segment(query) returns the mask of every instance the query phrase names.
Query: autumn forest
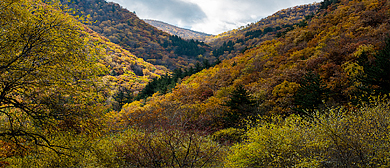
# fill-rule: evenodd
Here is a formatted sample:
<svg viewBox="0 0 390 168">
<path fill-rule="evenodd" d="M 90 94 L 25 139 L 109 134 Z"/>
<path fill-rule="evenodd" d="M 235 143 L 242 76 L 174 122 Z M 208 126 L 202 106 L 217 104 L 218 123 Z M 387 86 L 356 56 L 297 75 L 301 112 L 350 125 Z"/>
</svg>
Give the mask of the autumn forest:
<svg viewBox="0 0 390 168">
<path fill-rule="evenodd" d="M 218 35 L 211 35 L 178 28 L 161 22 L 141 19 L 134 13 L 115 3 L 102 0 L 1 0 L 0 5 L 0 167 L 388 167 L 390 163 L 390 0 L 325 0 L 321 2 L 301 5 L 281 10 L 258 21 Z"/>
</svg>

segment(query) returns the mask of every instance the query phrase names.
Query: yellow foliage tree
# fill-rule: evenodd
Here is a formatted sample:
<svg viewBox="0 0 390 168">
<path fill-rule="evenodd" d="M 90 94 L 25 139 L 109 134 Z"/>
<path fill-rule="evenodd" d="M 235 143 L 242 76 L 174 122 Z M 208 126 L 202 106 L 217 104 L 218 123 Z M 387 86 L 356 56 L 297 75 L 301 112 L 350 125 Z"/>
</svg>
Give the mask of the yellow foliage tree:
<svg viewBox="0 0 390 168">
<path fill-rule="evenodd" d="M 54 147 L 50 141 L 51 133 L 56 130 L 67 130 L 71 129 L 77 132 L 91 132 L 90 127 L 94 122 L 93 111 L 99 111 L 100 106 L 99 102 L 100 96 L 94 92 L 98 89 L 96 83 L 97 76 L 101 71 L 102 67 L 97 64 L 97 60 L 100 56 L 100 51 L 84 31 L 79 21 L 74 19 L 64 12 L 59 2 L 54 1 L 28 0 L 6 0 L 0 2 L 0 96 L 0 138 L 4 141 L 18 144 Z M 96 104 L 96 109 L 90 109 L 89 104 Z"/>
<path fill-rule="evenodd" d="M 250 128 L 246 134 L 246 140 L 233 146 L 225 161 L 225 167 L 387 167 L 389 164 L 389 127 L 389 103 L 374 97 L 372 106 L 364 106 L 352 112 L 342 107 L 327 110 L 327 115 L 315 114 L 312 120 L 305 120 L 301 117 L 292 115 L 284 119 L 280 116 L 267 118 L 267 117 L 262 118 L 258 125 Z"/>
</svg>

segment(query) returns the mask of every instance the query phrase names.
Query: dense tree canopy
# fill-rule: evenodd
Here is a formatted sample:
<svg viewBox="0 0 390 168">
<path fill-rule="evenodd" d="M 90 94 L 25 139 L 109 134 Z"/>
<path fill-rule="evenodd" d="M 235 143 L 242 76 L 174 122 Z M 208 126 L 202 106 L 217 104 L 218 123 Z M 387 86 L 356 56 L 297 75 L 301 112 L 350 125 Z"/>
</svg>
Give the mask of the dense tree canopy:
<svg viewBox="0 0 390 168">
<path fill-rule="evenodd" d="M 359 74 L 358 79 L 363 85 L 360 88 L 361 90 L 366 92 L 366 94 L 371 94 L 375 95 L 384 94 L 389 94 L 390 92 L 390 39 L 387 39 L 385 48 L 384 48 L 376 53 L 370 59 L 370 55 L 367 50 L 361 54 L 358 59 L 358 63 L 363 69 L 363 73 Z"/>
<path fill-rule="evenodd" d="M 294 109 L 297 113 L 302 115 L 311 116 L 314 111 L 319 108 L 321 104 L 324 104 L 327 98 L 328 90 L 320 78 L 318 74 L 316 74 L 311 71 L 309 71 L 303 78 L 301 81 L 300 86 L 294 96 L 294 105 L 296 106 Z"/>
<path fill-rule="evenodd" d="M 297 25 L 283 36 L 264 42 L 257 46 L 247 49 L 244 53 L 236 55 L 232 59 L 226 60 L 214 67 L 185 79 L 172 90 L 172 94 L 167 94 L 160 97 L 156 96 L 146 103 L 145 107 L 152 107 L 162 104 L 174 102 L 175 109 L 184 109 L 191 107 L 192 112 L 182 112 L 186 114 L 191 114 L 192 118 L 214 118 L 214 121 L 204 120 L 203 125 L 223 125 L 219 119 L 229 111 L 220 106 L 229 101 L 229 97 L 233 92 L 236 86 L 243 85 L 253 97 L 257 104 L 257 113 L 263 115 L 289 115 L 298 111 L 307 110 L 314 112 L 322 107 L 348 104 L 361 83 L 357 80 L 360 73 L 367 77 L 365 82 L 371 82 L 369 89 L 385 89 L 388 76 L 385 65 L 388 59 L 385 54 L 369 54 L 366 61 L 361 61 L 367 65 L 359 64 L 359 58 L 364 58 L 360 53 L 367 45 L 374 52 L 385 47 L 385 41 L 389 26 L 386 20 L 390 17 L 387 13 L 389 7 L 386 1 L 375 0 L 362 2 L 345 0 L 328 6 L 326 9 L 320 9 L 314 16 L 306 17 L 305 24 Z M 144 113 L 151 113 L 150 118 L 156 119 L 162 116 L 156 114 L 168 114 L 172 107 L 168 108 L 144 109 Z M 133 115 L 143 113 L 137 108 L 124 106 L 123 112 Z M 244 36 L 249 31 L 247 38 L 259 32 L 249 29 L 236 30 L 236 35 L 240 34 Z M 232 47 L 229 37 L 235 37 L 228 34 L 223 42 L 227 48 Z M 310 72 L 317 74 L 303 77 Z M 375 61 L 384 59 L 380 63 Z M 234 44 L 234 49 L 238 46 Z M 367 81 L 371 79 L 376 81 Z"/>
<path fill-rule="evenodd" d="M 262 19 L 255 23 L 248 24 L 247 26 L 243 26 L 239 28 L 214 36 L 207 37 L 206 41 L 213 49 L 212 55 L 217 58 L 222 57 L 219 59 L 231 58 L 241 53 L 243 53 L 248 49 L 255 47 L 265 41 L 273 39 L 276 37 L 280 37 L 290 31 L 294 29 L 294 25 L 298 25 L 300 22 L 305 23 L 305 17 L 317 12 L 319 5 L 317 2 L 312 4 L 302 5 L 286 9 L 281 10 L 272 15 Z"/>
<path fill-rule="evenodd" d="M 232 57 L 211 65 L 208 61 L 196 62 L 189 68 L 168 72 L 165 67 L 151 65 L 88 28 L 69 15 L 69 10 L 55 1 L 33 0 L 6 0 L 0 2 L 0 166 L 23 167 L 171 167 L 383 167 L 389 166 L 390 131 L 389 74 L 389 44 L 387 40 L 390 28 L 390 5 L 387 0 L 325 0 L 315 15 L 306 15 L 321 4 L 299 6 L 280 11 L 256 24 L 220 35 L 212 46 L 220 57 Z M 154 28 L 127 32 L 129 36 L 117 33 L 111 39 L 127 36 L 141 38 L 155 36 Z M 145 48 L 152 49 L 162 40 L 152 43 L 134 43 L 141 54 Z M 103 5 L 110 16 L 120 16 L 118 5 Z M 84 8 L 96 1 L 98 7 L 101 0 L 78 1 Z M 143 24 L 133 17 L 126 24 Z M 89 8 L 92 13 L 105 13 L 98 8 Z M 136 95 L 142 95 L 146 93 L 142 100 L 134 101 Z M 102 30 L 115 32 L 122 24 L 116 24 L 117 28 Z M 203 45 L 190 40 L 189 52 L 192 44 Z M 114 20 L 107 21 L 102 25 L 110 25 Z M 312 117 L 303 117 L 294 113 L 309 115 Z M 189 43 L 179 43 L 183 48 Z M 82 16 L 73 16 L 83 21 Z"/>
<path fill-rule="evenodd" d="M 129 51 L 138 57 L 142 58 L 146 61 L 155 65 L 162 65 L 172 70 L 178 68 L 188 67 L 190 63 L 195 64 L 198 59 L 197 55 L 204 53 L 208 47 L 205 45 L 198 45 L 195 41 L 185 40 L 176 36 L 172 36 L 148 24 L 139 18 L 133 13 L 122 7 L 118 4 L 101 0 L 88 1 L 82 0 L 60 0 L 65 5 L 67 5 L 75 11 L 74 15 L 81 15 L 90 16 L 91 23 L 87 25 L 89 28 L 106 37 L 112 42 L 117 44 Z"/>
<path fill-rule="evenodd" d="M 89 39 L 88 35 L 82 33 L 83 27 L 75 20 L 64 14 L 59 8 L 59 4 L 51 1 L 49 6 L 39 0 L 6 0 L 0 2 L 0 21 L 1 25 L 0 40 L 0 140 L 27 145 L 31 142 L 40 145 L 51 146 L 44 131 L 55 124 L 65 125 L 64 129 L 75 129 L 82 132 L 79 122 L 94 114 L 89 112 L 87 104 L 95 102 L 98 108 L 98 98 L 94 91 L 94 79 L 101 69 L 95 64 L 101 52 Z"/>
</svg>

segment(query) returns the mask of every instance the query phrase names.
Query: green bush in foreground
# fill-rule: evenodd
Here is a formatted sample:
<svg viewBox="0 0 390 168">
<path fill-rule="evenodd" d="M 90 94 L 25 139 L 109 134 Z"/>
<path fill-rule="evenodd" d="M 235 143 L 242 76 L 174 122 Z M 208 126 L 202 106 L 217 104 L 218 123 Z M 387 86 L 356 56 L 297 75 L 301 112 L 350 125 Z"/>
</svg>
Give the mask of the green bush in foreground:
<svg viewBox="0 0 390 168">
<path fill-rule="evenodd" d="M 60 150 L 56 151 L 43 147 L 33 147 L 30 149 L 26 149 L 24 155 L 14 156 L 4 160 L 12 167 L 119 167 L 122 163 L 116 157 L 114 146 L 115 143 L 121 139 L 117 138 L 119 137 L 109 136 L 102 138 L 93 138 L 81 135 L 70 134 L 65 133 L 61 134 L 52 135 L 55 141 L 55 145 L 61 145 L 63 148 Z"/>
<path fill-rule="evenodd" d="M 268 122 L 264 122 L 255 127 L 251 128 L 246 134 L 248 140 L 232 147 L 232 152 L 227 155 L 225 167 L 377 167 L 390 165 L 390 102 L 375 103 L 375 106 L 365 106 L 353 111 L 340 108 L 335 108 L 327 111 L 326 115 L 315 115 L 314 119 L 309 120 L 305 120 L 298 116 L 291 116 L 285 119 L 278 117 L 274 117 Z"/>
</svg>

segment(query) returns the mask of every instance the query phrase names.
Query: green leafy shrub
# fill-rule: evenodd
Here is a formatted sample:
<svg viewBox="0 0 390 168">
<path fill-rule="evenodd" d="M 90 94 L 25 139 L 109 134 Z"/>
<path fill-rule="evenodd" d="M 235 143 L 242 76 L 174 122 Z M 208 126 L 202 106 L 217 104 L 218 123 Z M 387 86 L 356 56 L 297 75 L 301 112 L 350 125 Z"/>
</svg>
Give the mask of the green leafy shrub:
<svg viewBox="0 0 390 168">
<path fill-rule="evenodd" d="M 248 139 L 244 142 L 236 145 L 232 148 L 232 152 L 227 156 L 226 167 L 290 167 L 305 162 L 307 166 L 317 166 L 321 160 L 312 159 L 310 155 L 306 155 L 306 151 L 312 139 L 313 139 L 312 134 L 307 134 L 308 130 L 304 128 L 309 124 L 297 116 L 291 116 L 284 121 L 278 117 L 271 118 L 272 122 L 267 122 L 260 125 L 249 130 L 246 135 Z M 304 159 L 309 158 L 308 161 Z"/>
<path fill-rule="evenodd" d="M 52 135 L 53 140 L 55 140 L 54 146 L 61 146 L 60 150 L 49 149 L 45 147 L 37 146 L 36 147 L 32 146 L 29 148 L 25 149 L 24 154 L 6 158 L 4 162 L 8 163 L 14 167 L 117 167 L 123 165 L 121 161 L 116 158 L 114 143 L 121 139 L 118 137 L 111 137 L 93 138 L 85 136 L 81 136 L 69 133 L 58 133 Z"/>
<path fill-rule="evenodd" d="M 305 120 L 298 116 L 293 115 L 284 119 L 278 117 L 274 117 L 268 122 L 264 122 L 254 127 L 250 128 L 246 134 L 247 140 L 232 147 L 232 152 L 227 155 L 225 166 L 230 167 L 378 167 L 390 165 L 390 102 L 383 102 L 377 99 L 372 106 L 367 105 L 358 109 L 352 110 L 348 110 L 342 107 L 330 109 L 325 113 L 314 115 L 313 119 Z"/>
</svg>

